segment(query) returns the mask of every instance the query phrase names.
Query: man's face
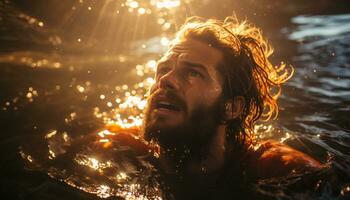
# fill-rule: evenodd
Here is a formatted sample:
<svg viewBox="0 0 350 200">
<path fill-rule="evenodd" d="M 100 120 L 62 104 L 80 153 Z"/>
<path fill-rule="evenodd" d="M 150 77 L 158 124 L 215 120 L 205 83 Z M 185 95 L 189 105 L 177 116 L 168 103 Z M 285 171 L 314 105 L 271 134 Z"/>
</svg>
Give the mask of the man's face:
<svg viewBox="0 0 350 200">
<path fill-rule="evenodd" d="M 159 60 L 156 73 L 156 82 L 152 87 L 150 91 L 150 96 L 148 100 L 148 106 L 145 115 L 145 139 L 157 139 L 160 143 L 165 142 L 177 142 L 186 140 L 193 141 L 202 137 L 208 139 L 209 135 L 218 125 L 220 118 L 220 107 L 222 103 L 221 99 L 222 93 L 222 78 L 217 67 L 223 56 L 221 52 L 207 44 L 194 39 L 189 39 L 179 42 L 173 45 L 165 55 Z"/>
</svg>

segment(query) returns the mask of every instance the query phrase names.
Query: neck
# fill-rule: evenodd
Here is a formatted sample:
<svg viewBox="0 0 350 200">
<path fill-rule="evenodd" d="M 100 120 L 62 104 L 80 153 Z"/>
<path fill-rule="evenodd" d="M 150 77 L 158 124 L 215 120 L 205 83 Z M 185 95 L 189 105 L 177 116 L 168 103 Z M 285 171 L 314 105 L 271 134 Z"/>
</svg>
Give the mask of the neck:
<svg viewBox="0 0 350 200">
<path fill-rule="evenodd" d="M 179 173 L 193 175 L 201 175 L 213 173 L 220 170 L 224 166 L 225 158 L 225 126 L 220 124 L 213 137 L 206 146 L 194 146 L 190 144 L 181 144 L 173 147 L 167 148 L 161 147 L 160 156 L 160 166 L 166 173 L 171 174 Z"/>
</svg>

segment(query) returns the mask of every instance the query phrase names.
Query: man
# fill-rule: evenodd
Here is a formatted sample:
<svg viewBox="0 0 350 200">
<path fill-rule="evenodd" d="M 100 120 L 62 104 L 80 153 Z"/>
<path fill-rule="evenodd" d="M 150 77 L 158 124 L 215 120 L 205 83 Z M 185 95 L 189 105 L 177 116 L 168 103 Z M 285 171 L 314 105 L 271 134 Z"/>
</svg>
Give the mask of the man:
<svg viewBox="0 0 350 200">
<path fill-rule="evenodd" d="M 275 117 L 278 113 L 277 99 L 280 93 L 280 86 L 291 77 L 292 72 L 288 72 L 283 65 L 274 68 L 269 60 L 272 50 L 257 28 L 245 22 L 240 23 L 234 18 L 228 18 L 223 22 L 216 20 L 205 20 L 197 18 L 190 18 L 178 32 L 167 53 L 159 60 L 155 76 L 156 83 L 152 86 L 145 115 L 143 133 L 145 139 L 160 146 L 159 166 L 177 199 L 210 198 L 227 196 L 233 185 L 243 180 L 281 176 L 296 171 L 319 169 L 323 166 L 317 161 L 306 155 L 285 145 L 272 141 L 256 143 L 254 138 L 253 127 L 259 118 L 268 119 Z"/>
</svg>

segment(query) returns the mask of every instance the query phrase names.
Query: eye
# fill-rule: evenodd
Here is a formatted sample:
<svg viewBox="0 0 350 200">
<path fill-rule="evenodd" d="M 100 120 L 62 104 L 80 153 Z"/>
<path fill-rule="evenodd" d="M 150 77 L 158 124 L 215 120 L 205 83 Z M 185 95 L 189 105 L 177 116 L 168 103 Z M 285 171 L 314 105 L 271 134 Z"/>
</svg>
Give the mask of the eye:
<svg viewBox="0 0 350 200">
<path fill-rule="evenodd" d="M 190 71 L 189 69 L 188 75 L 192 77 L 202 78 L 203 77 L 201 73 L 196 70 L 191 69 Z"/>
</svg>

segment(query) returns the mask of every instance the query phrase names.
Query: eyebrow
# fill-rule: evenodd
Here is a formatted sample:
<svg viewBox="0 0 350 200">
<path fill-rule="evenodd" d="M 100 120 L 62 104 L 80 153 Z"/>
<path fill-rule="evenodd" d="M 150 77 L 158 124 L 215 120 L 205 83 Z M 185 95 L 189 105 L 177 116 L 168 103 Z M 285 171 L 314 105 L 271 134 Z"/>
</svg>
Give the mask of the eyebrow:
<svg viewBox="0 0 350 200">
<path fill-rule="evenodd" d="M 198 68 L 206 72 L 207 73 L 208 73 L 207 68 L 203 65 L 199 63 L 197 63 L 186 61 L 181 61 L 179 62 L 183 63 L 188 66 L 192 68 Z"/>
<path fill-rule="evenodd" d="M 192 62 L 183 60 L 179 61 L 179 62 L 184 64 L 191 68 L 197 68 L 203 71 L 207 74 L 209 74 L 209 73 L 206 67 L 203 65 L 199 63 Z M 158 69 L 168 64 L 174 62 L 170 60 L 164 60 L 166 61 L 162 61 L 158 62 L 158 66 L 157 67 Z"/>
</svg>

